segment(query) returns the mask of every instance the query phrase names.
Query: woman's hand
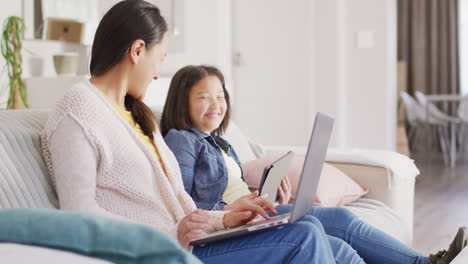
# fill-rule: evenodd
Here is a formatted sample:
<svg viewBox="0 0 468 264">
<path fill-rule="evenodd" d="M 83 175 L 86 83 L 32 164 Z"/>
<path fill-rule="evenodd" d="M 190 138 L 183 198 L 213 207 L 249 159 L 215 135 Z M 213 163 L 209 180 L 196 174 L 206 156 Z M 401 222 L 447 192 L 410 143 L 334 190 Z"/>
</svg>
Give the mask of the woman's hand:
<svg viewBox="0 0 468 264">
<path fill-rule="evenodd" d="M 238 211 L 242 211 L 247 208 L 252 209 L 257 208 L 254 206 L 260 206 L 263 210 L 261 211 L 255 210 L 253 211 L 257 211 L 262 215 L 266 215 L 265 210 L 271 212 L 275 214 L 277 213 L 275 207 L 271 202 L 267 200 L 268 194 L 264 194 L 260 196 L 258 190 L 247 195 L 245 195 L 236 200 L 232 203 L 224 206 L 223 210 Z"/>
<path fill-rule="evenodd" d="M 292 194 L 290 181 L 289 180 L 287 176 L 285 177 L 284 177 L 281 183 L 281 185 L 278 189 L 279 198 L 278 201 L 279 204 L 287 204 L 291 198 Z"/>
<path fill-rule="evenodd" d="M 188 248 L 191 240 L 197 239 L 202 237 L 207 234 L 205 231 L 210 228 L 211 228 L 212 224 L 212 220 L 207 212 L 201 209 L 197 209 L 182 219 L 179 224 L 177 232 L 177 237 L 179 242 L 183 247 Z"/>
<path fill-rule="evenodd" d="M 238 226 L 243 225 L 249 222 L 254 219 L 253 215 L 255 215 L 250 211 L 236 212 L 232 211 L 226 214 L 225 214 L 223 219 L 223 223 L 226 228 L 229 228 Z"/>
<path fill-rule="evenodd" d="M 233 227 L 241 225 L 249 222 L 255 218 L 259 214 L 266 219 L 270 218 L 266 211 L 269 211 L 275 214 L 277 214 L 275 207 L 271 202 L 266 199 L 267 194 L 258 197 L 258 191 L 253 192 L 253 193 L 243 196 L 235 201 L 231 204 L 225 206 L 222 210 L 228 210 L 232 211 L 224 216 L 224 227 Z"/>
</svg>

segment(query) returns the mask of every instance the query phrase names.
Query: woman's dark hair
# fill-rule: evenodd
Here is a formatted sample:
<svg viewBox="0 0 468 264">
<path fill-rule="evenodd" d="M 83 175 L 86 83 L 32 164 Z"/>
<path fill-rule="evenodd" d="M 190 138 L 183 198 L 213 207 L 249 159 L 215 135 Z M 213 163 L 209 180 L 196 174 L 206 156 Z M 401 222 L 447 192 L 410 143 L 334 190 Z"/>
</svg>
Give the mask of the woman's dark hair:
<svg viewBox="0 0 468 264">
<path fill-rule="evenodd" d="M 103 74 L 116 65 L 129 53 L 131 46 L 135 40 L 140 39 L 144 41 L 147 48 L 150 48 L 162 41 L 165 32 L 167 32 L 167 25 L 158 8 L 152 4 L 141 0 L 127 0 L 119 2 L 115 5 L 105 14 L 100 23 L 95 34 L 92 49 L 90 68 L 90 72 L 92 76 L 98 76 Z M 128 94 L 125 96 L 125 107 L 130 110 L 134 119 L 141 127 L 145 135 L 153 139 L 153 132 L 155 131 L 156 120 L 150 108 L 141 101 Z"/>
<path fill-rule="evenodd" d="M 199 81 L 208 76 L 216 76 L 221 82 L 227 106 L 225 116 L 219 127 L 213 132 L 220 137 L 224 133 L 228 126 L 231 111 L 229 94 L 225 87 L 225 82 L 223 74 L 217 68 L 210 66 L 202 65 L 196 66 L 190 65 L 182 68 L 173 76 L 167 96 L 160 123 L 162 135 L 166 135 L 170 129 L 187 130 L 191 127 L 188 105 L 188 99 L 191 88 Z"/>
</svg>

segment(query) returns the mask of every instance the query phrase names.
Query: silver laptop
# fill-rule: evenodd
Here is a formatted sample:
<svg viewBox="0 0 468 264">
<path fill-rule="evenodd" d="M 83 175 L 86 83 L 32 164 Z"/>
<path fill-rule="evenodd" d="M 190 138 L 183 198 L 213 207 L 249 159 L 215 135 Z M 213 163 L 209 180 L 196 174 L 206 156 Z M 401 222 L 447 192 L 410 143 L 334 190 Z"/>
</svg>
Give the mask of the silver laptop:
<svg viewBox="0 0 468 264">
<path fill-rule="evenodd" d="M 267 220 L 263 220 L 256 222 L 233 228 L 218 231 L 208 234 L 201 238 L 190 242 L 190 246 L 202 246 L 209 243 L 245 235 L 270 229 L 280 227 L 287 224 L 295 222 L 310 212 L 312 208 L 327 150 L 333 126 L 333 119 L 325 114 L 317 113 L 315 118 L 313 130 L 310 138 L 305 160 L 300 179 L 293 208 L 291 213 L 286 214 L 273 217 Z"/>
<path fill-rule="evenodd" d="M 259 189 L 259 195 L 268 194 L 267 200 L 273 203 L 277 201 L 279 197 L 278 193 L 278 189 L 281 184 L 282 179 L 287 175 L 290 165 L 291 161 L 294 156 L 294 154 L 291 150 L 284 155 L 270 164 L 266 165 L 260 182 Z"/>
</svg>

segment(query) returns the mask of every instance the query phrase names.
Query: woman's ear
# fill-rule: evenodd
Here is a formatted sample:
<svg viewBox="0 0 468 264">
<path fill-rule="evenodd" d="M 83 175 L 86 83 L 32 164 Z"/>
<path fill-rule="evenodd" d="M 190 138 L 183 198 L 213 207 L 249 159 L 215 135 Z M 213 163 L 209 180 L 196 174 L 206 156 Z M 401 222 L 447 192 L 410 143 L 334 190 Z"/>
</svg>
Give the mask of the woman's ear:
<svg viewBox="0 0 468 264">
<path fill-rule="evenodd" d="M 132 44 L 130 48 L 129 54 L 130 60 L 133 64 L 138 64 L 140 57 L 141 59 L 141 54 L 144 50 L 145 44 L 144 40 L 140 39 L 136 39 Z"/>
</svg>

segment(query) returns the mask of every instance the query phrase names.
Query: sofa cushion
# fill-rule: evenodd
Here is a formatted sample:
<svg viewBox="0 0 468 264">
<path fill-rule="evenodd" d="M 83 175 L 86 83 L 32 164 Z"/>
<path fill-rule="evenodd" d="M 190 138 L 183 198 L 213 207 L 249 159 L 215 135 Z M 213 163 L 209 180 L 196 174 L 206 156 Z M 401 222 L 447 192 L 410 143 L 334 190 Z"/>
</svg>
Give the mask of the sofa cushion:
<svg viewBox="0 0 468 264">
<path fill-rule="evenodd" d="M 81 213 L 51 209 L 2 209 L 0 213 L 0 241 L 32 245 L 62 250 L 107 260 L 116 263 L 201 263 L 196 258 L 181 247 L 178 242 L 167 235 L 153 228 L 128 222 L 120 221 L 92 215 L 85 213 Z"/>
<path fill-rule="evenodd" d="M 314 204 L 318 206 L 335 207 L 344 205 L 353 202 L 367 193 L 367 191 L 340 170 L 333 166 L 325 163 L 323 167 L 320 180 L 316 194 Z M 268 156 L 242 164 L 244 174 L 246 181 L 250 188 L 258 188 L 265 166 L 266 166 L 279 158 L 279 156 Z M 292 192 L 291 203 L 295 198 L 296 192 L 304 162 L 304 156 L 293 157 L 287 173 L 292 186 Z"/>
<path fill-rule="evenodd" d="M 22 208 L 26 207 L 41 208 L 54 208 L 58 207 L 58 201 L 54 190 L 52 187 L 49 175 L 43 159 L 40 141 L 40 134 L 44 125 L 47 120 L 49 111 L 43 110 L 4 110 L 0 112 L 0 208 Z"/>
<path fill-rule="evenodd" d="M 163 106 L 151 106 L 150 108 L 155 116 L 156 118 L 157 123 L 159 124 L 161 119 L 163 110 Z"/>
<path fill-rule="evenodd" d="M 222 137 L 230 143 L 234 149 L 241 163 L 247 162 L 253 160 L 257 158 L 250 145 L 249 140 L 242 131 L 236 124 L 235 122 L 231 120 L 227 129 Z"/>
<path fill-rule="evenodd" d="M 0 254 L 2 263 L 29 264 L 32 263 L 50 263 L 48 264 L 56 263 L 79 264 L 111 264 L 111 262 L 74 253 L 55 249 L 14 243 L 6 243 L 2 242 L 0 245 Z"/>
</svg>

